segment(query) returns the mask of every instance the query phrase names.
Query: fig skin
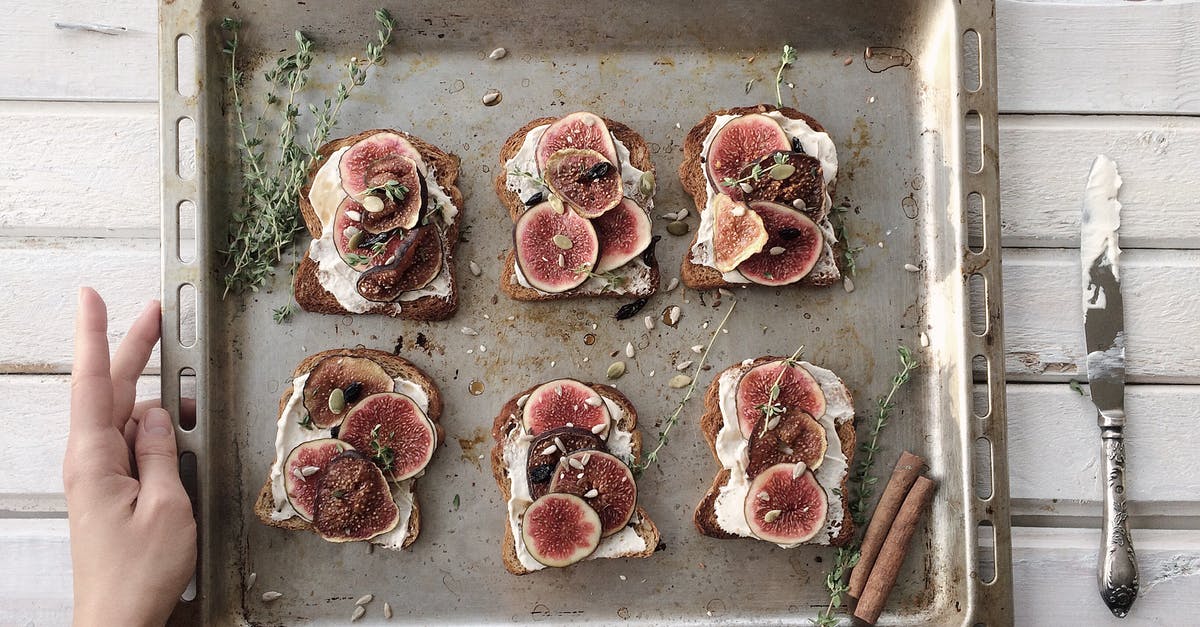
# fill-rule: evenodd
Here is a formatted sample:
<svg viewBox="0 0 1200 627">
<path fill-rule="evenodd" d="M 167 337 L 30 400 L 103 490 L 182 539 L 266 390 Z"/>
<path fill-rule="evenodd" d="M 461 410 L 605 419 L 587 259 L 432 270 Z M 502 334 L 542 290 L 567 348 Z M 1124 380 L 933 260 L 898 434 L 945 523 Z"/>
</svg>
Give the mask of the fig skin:
<svg viewBox="0 0 1200 627">
<path fill-rule="evenodd" d="M 594 268 L 599 255 L 599 242 L 591 222 L 569 209 L 559 214 L 549 202 L 544 202 L 525 211 L 514 224 L 513 235 L 516 261 L 527 281 L 533 288 L 548 293 L 561 293 L 583 284 L 589 277 L 588 272 Z M 561 249 L 553 240 L 558 234 L 567 237 L 571 243 L 570 249 Z M 564 262 L 559 265 L 560 256 Z"/>
<path fill-rule="evenodd" d="M 778 415 L 779 421 L 773 428 L 764 430 L 763 419 L 756 423 L 749 438 L 747 475 L 753 479 L 764 470 L 779 463 L 790 463 L 803 462 L 811 471 L 819 468 L 824 459 L 828 444 L 824 427 L 808 414 L 798 410 L 794 410 Z"/>
<path fill-rule="evenodd" d="M 305 407 L 314 426 L 321 428 L 330 428 L 340 425 L 352 406 L 348 403 L 341 413 L 336 414 L 329 408 L 329 396 L 335 388 L 344 390 L 355 382 L 362 384 L 359 400 L 371 394 L 390 392 L 394 389 L 394 381 L 380 365 L 371 359 L 346 355 L 331 355 L 318 362 L 309 373 L 302 394 Z"/>
<path fill-rule="evenodd" d="M 550 567 L 564 567 L 576 563 L 592 554 L 598 546 L 601 538 L 601 522 L 598 514 L 582 498 L 569 494 L 552 494 L 536 499 L 525 511 L 522 518 L 522 539 L 531 556 L 540 563 Z"/>
<path fill-rule="evenodd" d="M 619 169 L 619 163 L 611 132 L 602 118 L 590 112 L 575 112 L 557 120 L 548 127 L 540 139 L 536 148 L 535 157 L 539 173 L 544 173 L 550 156 L 564 148 L 591 149 L 599 153 L 608 161 Z"/>
<path fill-rule="evenodd" d="M 324 474 L 317 485 L 313 526 L 322 537 L 332 542 L 343 542 L 367 540 L 394 529 L 399 522 L 399 509 L 393 499 L 387 482 L 379 468 L 359 451 L 346 451 L 336 456 L 326 465 Z"/>
<path fill-rule="evenodd" d="M 761 217 L 744 203 L 732 200 L 728 195 L 718 194 L 714 199 L 714 220 L 713 241 L 714 267 L 721 272 L 731 272 L 743 261 L 755 254 L 761 252 L 769 237 Z"/>
<path fill-rule="evenodd" d="M 393 456 L 393 467 L 383 472 L 392 481 L 401 481 L 418 475 L 427 467 L 437 446 L 437 436 L 435 427 L 413 399 L 403 394 L 393 392 L 373 395 L 362 400 L 348 413 L 339 433 L 339 438 L 349 443 L 356 449 L 370 455 L 375 455 L 373 442 L 382 447 L 390 448 Z M 372 438 L 372 432 L 378 425 L 378 432 Z"/>
<path fill-rule="evenodd" d="M 758 424 L 763 414 L 759 407 L 769 400 L 770 389 L 780 374 L 779 368 L 785 363 L 781 360 L 758 365 L 743 374 L 737 385 L 735 396 L 740 428 L 743 437 L 749 438 L 754 426 Z M 803 366 L 797 364 L 789 367 L 788 371 L 779 380 L 780 390 L 775 403 L 788 412 L 803 412 L 814 417 L 824 416 L 826 405 L 824 395 L 815 379 Z"/>
<path fill-rule="evenodd" d="M 390 263 L 369 268 L 360 275 L 356 283 L 356 290 L 366 299 L 375 302 L 392 302 L 405 292 L 419 289 L 429 284 L 440 273 L 443 262 L 443 246 L 440 235 L 432 225 L 426 225 L 409 231 L 403 235 L 393 235 L 393 240 L 399 239 Z"/>
<path fill-rule="evenodd" d="M 354 450 L 348 443 L 332 438 L 323 438 L 301 443 L 290 451 L 283 466 L 285 491 L 287 499 L 302 519 L 311 522 L 313 517 L 313 511 L 317 485 L 324 473 L 324 467 L 337 455 L 347 450 Z M 309 466 L 319 468 L 316 472 L 306 477 L 296 475 L 297 471 Z"/>
<path fill-rule="evenodd" d="M 561 458 L 576 451 L 585 450 L 605 450 L 606 446 L 599 436 L 584 429 L 572 427 L 559 427 L 541 433 L 531 442 L 526 466 L 529 487 L 532 498 L 536 499 L 547 493 L 555 471 Z M 535 468 L 546 468 L 544 481 L 535 481 Z M 555 444 L 555 450 L 548 454 L 542 454 L 551 444 Z M 558 450 L 555 439 L 562 442 L 566 450 Z"/>
<path fill-rule="evenodd" d="M 824 528 L 828 509 L 827 496 L 811 471 L 806 469 L 797 475 L 795 464 L 776 464 L 758 475 L 751 484 L 744 505 L 744 514 L 755 537 L 781 545 L 793 545 L 811 540 Z"/>
<path fill-rule="evenodd" d="M 424 175 L 424 165 L 420 154 L 407 139 L 395 133 L 381 132 L 361 140 L 351 146 L 342 156 L 338 166 L 343 189 L 349 196 L 360 202 L 366 197 L 365 190 L 393 179 L 409 189 L 404 198 L 398 203 L 380 193 L 375 194 L 383 200 L 384 208 L 380 213 L 363 215 L 364 227 L 368 232 L 376 233 L 396 228 L 411 228 L 417 224 L 420 214 L 426 203 L 427 192 Z"/>
<path fill-rule="evenodd" d="M 617 533 L 628 524 L 636 508 L 637 488 L 631 470 L 621 460 L 606 452 L 598 451 L 577 451 L 561 459 L 549 487 L 550 493 L 567 493 L 579 496 L 598 513 L 602 524 L 602 536 L 607 537 Z M 582 469 L 572 466 L 572 460 L 582 465 Z M 589 491 L 595 489 L 597 496 L 589 497 Z"/>
<path fill-rule="evenodd" d="M 607 407 L 602 398 L 593 388 L 573 379 L 563 378 L 544 383 L 533 390 L 522 408 L 522 423 L 529 435 L 537 435 L 543 432 L 560 427 L 571 426 L 589 431 L 598 424 L 608 425 L 611 418 Z M 587 404 L 588 398 L 599 398 L 601 402 L 595 406 Z"/>
<path fill-rule="evenodd" d="M 754 283 L 770 286 L 788 285 L 797 282 L 810 274 L 822 255 L 824 247 L 824 237 L 820 228 L 804 213 L 774 202 L 756 201 L 749 205 L 762 220 L 768 237 L 762 251 L 749 257 L 738 265 L 738 271 Z M 780 254 L 771 256 L 770 251 L 777 247 L 785 250 Z M 791 238 L 785 237 L 785 229 L 792 229 L 795 235 Z"/>
<path fill-rule="evenodd" d="M 543 171 L 543 177 L 551 191 L 577 211 L 581 216 L 591 219 L 599 217 L 619 205 L 623 195 L 623 184 L 618 167 L 598 152 L 586 149 L 566 148 L 553 153 L 549 158 Z M 605 167 L 600 164 L 606 164 L 605 173 L 593 178 L 587 174 L 594 167 Z"/>
<path fill-rule="evenodd" d="M 599 241 L 600 255 L 595 268 L 595 273 L 601 273 L 616 269 L 638 257 L 649 247 L 652 240 L 652 224 L 646 211 L 631 199 L 623 198 L 615 208 L 592 220 Z"/>
<path fill-rule="evenodd" d="M 761 158 L 756 162 L 764 172 L 776 163 L 775 154 L 783 155 L 784 163 L 796 168 L 792 175 L 782 180 L 777 180 L 766 174 L 752 183 L 754 189 L 748 193 L 743 193 L 740 188 L 730 190 L 729 195 L 736 200 L 753 201 L 771 201 L 790 206 L 794 200 L 799 199 L 803 201 L 807 210 L 816 212 L 823 209 L 827 189 L 820 160 L 803 153 L 778 151 Z M 754 164 L 750 164 L 740 172 L 738 178 L 744 177 L 750 174 Z"/>
<path fill-rule="evenodd" d="M 398 233 L 389 237 L 382 252 L 376 255 L 369 246 L 363 248 L 362 243 L 368 240 L 373 235 L 366 231 L 361 220 L 352 220 L 347 212 L 351 211 L 356 212 L 361 216 L 366 213 L 365 208 L 347 196 L 336 208 L 333 227 L 335 231 L 334 239 L 335 247 L 343 261 L 354 270 L 361 272 L 380 265 L 397 253 L 402 240 Z M 344 234 L 350 226 L 363 232 L 358 246 L 351 246 L 350 239 Z M 359 258 L 350 258 L 354 254 Z"/>
<path fill-rule="evenodd" d="M 704 157 L 705 171 L 714 190 L 727 194 L 738 200 L 739 196 L 734 196 L 736 186 L 726 187 L 721 182 L 726 178 L 738 179 L 743 168 L 774 152 L 791 150 L 791 143 L 781 126 L 773 119 L 763 114 L 751 113 L 727 121 L 715 134 Z"/>
</svg>

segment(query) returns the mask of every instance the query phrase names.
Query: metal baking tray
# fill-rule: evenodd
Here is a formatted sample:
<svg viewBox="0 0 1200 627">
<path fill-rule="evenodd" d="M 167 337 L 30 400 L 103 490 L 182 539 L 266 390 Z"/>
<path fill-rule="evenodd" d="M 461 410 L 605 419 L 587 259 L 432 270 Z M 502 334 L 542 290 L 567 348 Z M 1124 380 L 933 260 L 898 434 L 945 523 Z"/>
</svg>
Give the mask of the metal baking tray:
<svg viewBox="0 0 1200 627">
<path fill-rule="evenodd" d="M 728 2 L 675 0 L 654 3 L 412 2 L 389 7 L 400 25 L 387 62 L 345 106 L 334 136 L 380 126 L 406 129 L 461 156 L 466 236 L 459 253 L 460 310 L 450 321 L 423 324 L 375 316 L 299 315 L 277 326 L 270 311 L 289 301 L 287 266 L 263 293 L 223 299 L 218 256 L 238 186 L 236 155 L 227 113 L 222 17 L 240 18 L 251 102 L 262 102 L 262 74 L 301 28 L 316 40 L 318 59 L 307 97 L 324 97 L 374 30 L 373 3 L 166 1 L 160 5 L 163 217 L 163 395 L 168 405 L 178 400 L 181 381 L 196 382 L 197 424 L 178 432 L 182 448 L 193 455 L 201 547 L 196 599 L 180 604 L 177 619 L 205 624 L 281 624 L 346 622 L 357 596 L 375 594 L 367 621 L 379 621 L 385 599 L 396 611 L 395 622 L 470 624 L 522 622 L 804 624 L 828 601 L 821 581 L 835 554 L 828 548 L 779 549 L 763 542 L 705 539 L 692 528 L 691 513 L 717 469 L 696 427 L 702 401 L 694 397 L 657 465 L 641 479 L 641 502 L 661 528 L 666 546 L 649 559 L 596 561 L 515 578 L 504 570 L 498 553 L 505 512 L 486 460 L 491 419 L 505 398 L 535 382 L 562 375 L 602 381 L 611 353 L 632 341 L 639 351 L 619 386 L 637 406 L 648 443 L 682 392 L 666 388 L 672 365 L 708 336 L 730 299 L 681 289 L 654 296 L 644 313 L 683 306 L 679 328 L 612 319 L 618 302 L 606 299 L 527 304 L 494 295 L 512 224 L 491 190 L 500 144 L 530 118 L 589 109 L 625 122 L 647 138 L 658 173 L 657 213 L 693 206 L 675 176 L 686 131 L 710 109 L 772 101 L 779 52 L 785 41 L 800 49 L 799 61 L 785 73 L 784 101 L 820 119 L 838 145 L 841 167 L 835 200 L 850 202 L 849 231 L 860 252 L 855 288 L 737 290 L 738 307 L 714 348 L 701 387 L 726 365 L 760 354 L 781 354 L 803 343 L 805 358 L 839 372 L 855 394 L 861 429 L 896 369 L 899 343 L 918 349 L 921 365 L 884 437 L 878 472 L 884 477 L 906 447 L 927 457 L 940 488 L 881 621 L 888 624 L 1006 624 L 1012 621 L 1009 522 L 1003 382 L 993 1 L 981 0 L 861 0 Z M 313 535 L 266 528 L 250 511 L 272 459 L 277 402 L 294 366 L 308 353 L 354 344 L 397 351 L 440 381 L 448 437 L 419 486 L 423 523 L 418 543 L 402 553 L 325 543 Z M 655 220 L 665 284 L 677 271 L 688 241 L 665 234 L 665 220 Z M 182 263 L 180 203 L 195 207 L 195 259 Z M 179 151 L 189 152 L 194 127 L 195 171 L 180 165 Z M 491 88 L 503 92 L 501 104 L 485 108 L 480 99 Z M 265 589 L 285 594 L 271 605 L 259 600 Z M 484 58 L 499 45 L 510 51 L 500 62 Z M 484 268 L 480 278 L 466 271 L 468 259 Z M 468 393 L 471 381 L 484 382 L 482 395 Z M 478 338 L 461 335 L 463 325 L 480 330 Z M 244 592 L 249 574 L 258 573 L 254 590 Z"/>
</svg>

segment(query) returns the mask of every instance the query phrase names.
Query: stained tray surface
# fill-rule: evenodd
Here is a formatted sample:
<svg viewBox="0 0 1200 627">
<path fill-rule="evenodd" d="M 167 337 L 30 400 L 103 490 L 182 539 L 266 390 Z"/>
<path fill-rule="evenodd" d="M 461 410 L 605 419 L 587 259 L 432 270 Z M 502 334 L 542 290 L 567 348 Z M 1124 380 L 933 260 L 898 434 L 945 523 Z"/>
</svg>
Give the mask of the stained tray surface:
<svg viewBox="0 0 1200 627">
<path fill-rule="evenodd" d="M 297 315 L 283 326 L 272 322 L 271 310 L 288 302 L 287 272 L 264 293 L 221 300 L 216 250 L 222 243 L 236 181 L 235 146 L 223 110 L 225 58 L 220 52 L 220 18 L 242 19 L 251 102 L 262 102 L 261 74 L 301 27 L 317 41 L 318 59 L 307 97 L 324 97 L 374 28 L 371 4 L 231 6 L 222 3 L 163 7 L 164 42 L 172 28 L 196 34 L 202 91 L 179 111 L 196 111 L 201 178 L 196 192 L 202 223 L 200 265 L 189 279 L 200 287 L 202 355 L 164 349 L 164 373 L 189 365 L 200 374 L 201 418 L 192 442 L 199 458 L 204 547 L 198 611 L 207 623 L 287 624 L 346 621 L 358 596 L 374 593 L 373 620 L 386 599 L 402 621 L 465 624 L 496 622 L 803 623 L 828 601 L 821 581 L 835 554 L 828 547 L 782 550 L 762 542 L 703 538 L 692 527 L 691 512 L 718 469 L 697 429 L 703 389 L 722 368 L 757 354 L 784 354 L 804 344 L 804 358 L 840 373 L 855 395 L 860 431 L 897 366 L 897 345 L 919 348 L 922 331 L 931 341 L 887 431 L 878 469 L 884 475 L 905 447 L 925 455 L 941 487 L 893 595 L 884 621 L 896 624 L 1008 622 L 1007 594 L 977 584 L 972 464 L 971 357 L 975 351 L 963 291 L 965 235 L 960 147 L 963 114 L 957 99 L 958 46 L 965 9 L 952 2 L 688 2 L 591 4 L 585 9 L 533 2 L 511 7 L 473 1 L 392 6 L 399 27 L 387 60 L 343 108 L 335 137 L 379 126 L 407 130 L 461 156 L 466 235 L 459 252 L 460 312 L 446 322 L 418 323 L 373 316 Z M 855 288 L 734 290 L 738 304 L 660 461 L 640 479 L 640 501 L 661 528 L 665 546 L 648 560 L 601 560 L 516 578 L 499 561 L 505 511 L 488 464 L 490 421 L 507 397 L 537 382 L 564 375 L 599 382 L 614 359 L 626 359 L 630 371 L 616 383 L 638 408 L 647 446 L 683 392 L 666 388 L 676 363 L 696 358 L 687 347 L 705 342 L 732 299 L 680 289 L 653 297 L 641 315 L 620 323 L 611 316 L 621 301 L 603 299 L 530 304 L 507 300 L 496 285 L 512 225 L 492 190 L 499 148 L 509 133 L 534 117 L 587 109 L 627 123 L 649 141 L 659 184 L 655 213 L 694 209 L 675 175 L 687 130 L 711 109 L 773 101 L 779 50 L 786 41 L 800 49 L 799 61 L 784 73 L 783 101 L 820 119 L 837 143 L 840 167 L 835 202 L 849 202 L 848 227 L 859 253 Z M 435 377 L 444 393 L 447 439 L 419 484 L 422 532 L 414 547 L 399 553 L 322 542 L 315 535 L 266 528 L 250 510 L 272 460 L 277 406 L 295 365 L 310 352 L 357 345 L 396 351 Z M 655 218 L 664 286 L 677 272 L 690 238 L 671 237 Z M 882 71 L 880 58 L 863 59 L 869 46 L 890 46 L 911 55 L 911 64 Z M 682 322 L 647 331 L 641 317 L 682 306 Z M 996 473 L 991 498 L 1006 513 L 1006 473 Z M 996 515 L 997 539 L 1006 557 L 1007 520 Z M 500 105 L 485 108 L 480 99 L 491 88 L 504 94 Z M 1003 420 L 1003 400 L 993 395 L 991 421 Z M 285 594 L 271 605 L 258 599 L 265 589 Z M 629 341 L 637 358 L 610 357 Z M 509 50 L 500 62 L 485 58 L 498 45 Z M 250 572 L 258 573 L 253 592 L 241 592 Z M 1002 463 L 1002 429 L 991 444 Z M 480 278 L 466 270 L 471 259 L 484 269 Z M 171 262 L 165 286 L 182 276 Z M 1004 563 L 995 587 L 1009 586 Z M 483 382 L 483 394 L 468 393 L 472 381 Z"/>
</svg>

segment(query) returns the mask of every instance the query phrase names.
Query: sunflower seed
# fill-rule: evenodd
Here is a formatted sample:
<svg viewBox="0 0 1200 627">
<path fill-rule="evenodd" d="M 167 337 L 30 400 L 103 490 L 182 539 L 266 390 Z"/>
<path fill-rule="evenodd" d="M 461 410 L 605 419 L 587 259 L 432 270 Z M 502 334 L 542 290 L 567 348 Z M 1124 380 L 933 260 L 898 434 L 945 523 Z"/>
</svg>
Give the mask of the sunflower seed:
<svg viewBox="0 0 1200 627">
<path fill-rule="evenodd" d="M 475 276 L 481 276 L 482 271 L 479 265 L 475 261 L 470 261 L 469 266 L 470 272 Z"/>
<path fill-rule="evenodd" d="M 590 429 L 592 433 L 597 435 L 604 431 L 607 425 L 603 423 L 595 425 Z"/>
<path fill-rule="evenodd" d="M 691 214 L 687 208 L 684 208 L 679 210 L 676 214 L 676 220 L 684 220 Z"/>
<path fill-rule="evenodd" d="M 769 494 L 765 491 L 761 491 L 757 494 L 757 498 L 765 502 L 770 500 Z"/>
<path fill-rule="evenodd" d="M 672 277 L 668 284 L 667 291 L 669 292 L 674 290 L 679 284 L 679 279 L 676 277 Z"/>
<path fill-rule="evenodd" d="M 481 344 L 480 346 L 479 344 L 479 352 L 482 353 L 486 352 L 486 346 Z"/>
<path fill-rule="evenodd" d="M 361 606 L 356 606 L 353 612 L 350 620 L 353 622 L 359 620 L 365 615 L 366 611 L 365 607 Z"/>
<path fill-rule="evenodd" d="M 705 345 L 699 344 L 690 347 L 691 351 L 696 354 L 701 354 Z"/>
<path fill-rule="evenodd" d="M 502 47 L 496 47 L 488 56 L 489 59 L 494 60 L 498 60 L 504 58 L 507 54 L 507 50 Z"/>
<path fill-rule="evenodd" d="M 679 371 L 683 371 L 690 367 L 694 362 L 691 360 L 687 360 L 682 362 L 681 362 L 676 365 L 676 369 Z"/>
<path fill-rule="evenodd" d="M 554 443 L 557 448 L 565 453 L 567 452 L 564 444 L 560 437 L 556 436 L 553 440 Z"/>
<path fill-rule="evenodd" d="M 527 393 L 518 398 L 517 403 L 517 408 L 523 408 L 529 399 L 531 395 Z"/>
<path fill-rule="evenodd" d="M 501 101 L 502 96 L 500 92 L 495 90 L 490 90 L 482 97 L 482 103 L 486 106 L 493 106 L 497 104 Z"/>
<path fill-rule="evenodd" d="M 667 230 L 669 234 L 676 236 L 681 236 L 686 234 L 690 231 L 690 227 L 688 223 L 677 220 L 670 222 L 667 226 Z"/>
<path fill-rule="evenodd" d="M 755 190 L 753 186 L 747 182 L 739 182 L 739 188 L 745 193 L 751 193 Z M 744 209 L 743 212 L 734 214 L 740 216 L 744 213 Z"/>
<path fill-rule="evenodd" d="M 674 305 L 669 307 L 666 313 L 666 322 L 673 327 L 677 325 L 681 316 L 681 308 Z"/>
<path fill-rule="evenodd" d="M 680 374 L 671 378 L 668 383 L 669 387 L 677 389 L 683 388 L 687 386 L 692 382 L 692 378 L 688 375 Z"/>
<path fill-rule="evenodd" d="M 589 499 L 596 498 L 599 494 L 598 489 L 593 488 L 584 493 L 584 497 Z"/>
<path fill-rule="evenodd" d="M 849 293 L 853 292 L 855 288 L 852 280 L 849 276 L 845 276 L 843 280 L 843 285 L 845 292 Z"/>
<path fill-rule="evenodd" d="M 577 459 L 572 457 L 568 459 L 568 464 L 573 468 L 580 470 L 584 470 L 584 465 Z"/>
<path fill-rule="evenodd" d="M 653 195 L 655 188 L 655 175 L 653 171 L 647 171 L 642 173 L 639 182 L 639 192 L 646 197 Z"/>
<path fill-rule="evenodd" d="M 252 572 L 248 577 L 244 588 L 248 591 L 253 587 L 256 582 L 257 578 L 257 572 Z"/>
<path fill-rule="evenodd" d="M 626 364 L 622 361 L 616 361 L 607 368 L 606 375 L 607 379 L 618 379 L 626 372 Z"/>
<path fill-rule="evenodd" d="M 560 268 L 565 268 L 565 255 L 560 253 L 557 259 L 557 263 Z"/>
<path fill-rule="evenodd" d="M 561 234 L 556 234 L 552 239 L 553 243 L 559 248 L 563 250 L 569 250 L 572 248 L 573 244 L 570 238 Z"/>
<path fill-rule="evenodd" d="M 673 221 L 678 220 L 678 212 L 668 212 L 661 214 L 660 218 Z"/>
<path fill-rule="evenodd" d="M 303 477 L 309 477 L 313 475 L 318 472 L 321 468 L 314 466 L 305 466 L 299 470 Z"/>
<path fill-rule="evenodd" d="M 802 198 L 798 198 L 792 201 L 792 206 L 798 210 L 802 211 L 806 209 L 806 203 Z"/>
<path fill-rule="evenodd" d="M 647 330 L 653 330 L 654 326 L 654 320 L 652 316 L 644 316 L 644 324 Z"/>
<path fill-rule="evenodd" d="M 783 254 L 787 250 L 783 247 L 779 246 L 776 246 L 769 249 L 769 255 L 775 256 Z"/>
<path fill-rule="evenodd" d="M 580 460 L 582 465 L 585 466 L 587 465 L 591 458 L 591 452 L 585 452 Z"/>
<path fill-rule="evenodd" d="M 366 594 L 357 599 L 355 603 L 356 606 L 363 606 L 371 602 L 374 598 L 373 594 Z"/>
<path fill-rule="evenodd" d="M 928 347 L 930 344 L 930 340 L 927 334 L 922 331 L 919 335 L 919 342 L 922 347 Z"/>
<path fill-rule="evenodd" d="M 367 196 L 361 203 L 364 209 L 370 213 L 378 213 L 383 211 L 384 207 L 383 200 L 375 196 Z"/>
<path fill-rule="evenodd" d="M 806 464 L 803 462 L 797 462 L 793 468 L 792 477 L 793 479 L 797 479 L 804 473 L 807 468 Z"/>
<path fill-rule="evenodd" d="M 464 326 L 460 330 L 462 334 L 469 336 L 478 336 L 479 332 L 472 328 Z"/>
<path fill-rule="evenodd" d="M 764 522 L 771 523 L 777 520 L 782 514 L 781 510 L 775 509 L 777 510 L 771 510 L 766 513 L 764 517 Z"/>
<path fill-rule="evenodd" d="M 913 273 L 919 272 L 919 267 L 915 265 L 910 263 L 905 263 L 904 267 L 906 271 Z"/>
<path fill-rule="evenodd" d="M 345 213 L 346 217 L 353 221 L 358 222 L 362 220 L 362 216 L 360 212 L 351 210 L 347 210 Z"/>
<path fill-rule="evenodd" d="M 343 390 L 340 388 L 335 388 L 331 393 L 328 400 L 328 406 L 331 412 L 335 414 L 340 414 L 345 408 L 345 399 Z"/>
<path fill-rule="evenodd" d="M 282 597 L 282 593 L 275 591 L 267 591 L 262 594 L 262 598 L 263 602 L 269 603 L 274 601 Z"/>
<path fill-rule="evenodd" d="M 556 445 L 551 444 L 542 451 L 540 455 L 546 456 L 551 455 L 558 450 Z"/>
<path fill-rule="evenodd" d="M 787 446 L 783 446 L 780 450 L 783 454 L 789 456 L 794 455 L 794 451 L 792 448 Z"/>
<path fill-rule="evenodd" d="M 593 407 L 597 407 L 603 404 L 602 399 L 598 396 L 594 396 L 588 398 L 585 400 L 586 404 Z"/>
<path fill-rule="evenodd" d="M 627 342 L 627 344 L 624 350 L 625 354 L 628 358 L 633 358 L 635 355 L 635 350 L 631 342 Z"/>
<path fill-rule="evenodd" d="M 385 602 L 383 606 L 383 614 L 386 620 L 392 618 L 393 614 L 392 609 L 389 603 Z"/>
</svg>

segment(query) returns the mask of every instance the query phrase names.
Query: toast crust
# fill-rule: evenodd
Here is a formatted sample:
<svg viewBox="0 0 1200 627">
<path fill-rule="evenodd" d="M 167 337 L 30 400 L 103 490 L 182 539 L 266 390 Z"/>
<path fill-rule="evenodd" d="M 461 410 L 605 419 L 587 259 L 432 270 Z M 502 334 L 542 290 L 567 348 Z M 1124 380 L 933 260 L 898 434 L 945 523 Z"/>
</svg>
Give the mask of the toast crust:
<svg viewBox="0 0 1200 627">
<path fill-rule="evenodd" d="M 719 401 L 719 380 L 725 372 L 736 369 L 745 372 L 759 365 L 788 358 L 785 356 L 763 356 L 757 358 L 748 365 L 737 364 L 717 374 L 708 387 L 704 399 L 704 412 L 700 418 L 701 432 L 714 459 L 720 465 L 716 445 L 717 436 L 723 424 Z M 721 468 L 695 510 L 693 520 L 697 529 L 701 534 L 715 538 L 728 539 L 743 538 L 721 528 L 717 522 L 715 507 L 716 500 L 721 488 L 725 486 L 731 475 L 729 469 Z M 852 464 L 856 441 L 855 420 L 850 420 L 835 426 L 841 442 L 841 451 L 846 458 L 848 468 Z M 844 546 L 853 538 L 854 526 L 847 499 L 842 498 L 843 522 L 839 535 L 831 539 L 831 546 Z M 846 472 L 839 487 L 842 494 L 848 494 L 847 487 L 849 472 Z"/>
<path fill-rule="evenodd" d="M 385 132 L 398 134 L 406 138 L 421 155 L 427 166 L 434 169 L 436 180 L 459 210 L 458 216 L 443 232 L 443 261 L 449 273 L 449 294 L 443 297 L 430 295 L 402 303 L 401 312 L 395 312 L 392 303 L 382 303 L 369 309 L 361 314 L 380 314 L 407 319 L 425 321 L 443 320 L 453 315 L 458 308 L 458 287 L 456 278 L 455 257 L 464 209 L 462 191 L 456 186 L 461 166 L 459 158 L 411 134 L 391 129 L 372 129 L 327 143 L 318 150 L 319 158 L 309 169 L 306 182 L 300 190 L 300 210 L 307 230 L 314 239 L 321 237 L 322 225 L 308 197 L 312 181 L 320 168 L 334 152 L 375 134 Z M 317 313 L 358 315 L 343 308 L 334 296 L 321 285 L 317 277 L 317 264 L 310 256 L 307 248 L 295 272 L 294 287 L 295 300 L 304 310 Z"/>
<path fill-rule="evenodd" d="M 791 107 L 778 107 L 766 104 L 752 106 L 727 108 L 710 112 L 689 131 L 683 145 L 684 157 L 678 169 L 678 175 L 685 191 L 692 196 L 698 214 L 703 212 L 707 203 L 706 176 L 702 161 L 703 142 L 711 130 L 717 117 L 721 115 L 743 115 L 777 111 L 789 119 L 802 120 L 816 132 L 827 132 L 825 128 L 811 116 Z M 723 287 L 737 287 L 754 284 L 732 283 L 724 280 L 721 273 L 714 268 L 693 263 L 691 259 L 691 251 L 698 239 L 698 230 L 688 246 L 681 264 L 681 280 L 685 285 L 694 289 L 715 289 Z M 830 285 L 840 280 L 843 269 L 840 261 L 844 243 L 839 241 L 833 246 L 834 262 L 838 268 L 838 273 L 816 274 L 812 273 L 793 284 L 798 286 L 821 287 Z M 834 195 L 832 182 L 828 190 L 830 197 Z M 817 218 L 808 211 L 810 217 Z"/>
<path fill-rule="evenodd" d="M 513 300 L 531 302 L 597 297 L 610 298 L 625 298 L 650 296 L 656 292 L 660 281 L 659 263 L 656 257 L 651 257 L 649 277 L 651 288 L 647 290 L 618 293 L 607 291 L 596 293 L 585 293 L 574 290 L 553 294 L 546 294 L 534 289 L 517 284 L 515 271 L 516 257 L 514 249 L 508 249 L 500 277 L 500 288 Z M 535 128 L 558 121 L 559 117 L 539 117 L 528 122 L 509 137 L 502 146 L 499 156 L 499 172 L 493 182 L 495 192 L 514 223 L 526 209 L 519 196 L 506 187 L 507 173 L 504 166 L 520 149 L 528 133 Z M 641 136 L 625 124 L 603 117 L 604 122 L 612 133 L 630 151 L 629 163 L 640 170 L 654 172 L 649 146 Z"/>
<path fill-rule="evenodd" d="M 492 474 L 502 494 L 505 508 L 511 496 L 508 472 L 503 460 L 504 441 L 511 431 L 520 427 L 521 410 L 518 406 L 518 399 L 536 389 L 539 384 L 526 389 L 510 398 L 493 421 L 492 434 L 495 443 L 491 451 Z M 635 464 L 641 461 L 642 441 L 640 432 L 636 430 L 638 418 L 636 410 L 628 399 L 615 388 L 604 384 L 584 383 L 601 396 L 610 400 L 622 410 L 623 418 L 617 425 L 619 429 L 631 432 L 631 452 Z M 640 505 L 634 511 L 639 520 L 635 527 L 636 533 L 644 540 L 646 548 L 640 552 L 621 555 L 616 557 L 645 558 L 654 553 L 661 538 L 660 531 Z M 512 574 L 521 575 L 531 573 L 521 563 L 517 555 L 515 540 L 506 514 L 504 518 L 504 536 L 502 548 L 502 557 L 505 568 Z"/>
<path fill-rule="evenodd" d="M 443 401 L 440 391 L 432 379 L 422 370 L 405 359 L 384 351 L 362 348 L 325 350 L 307 357 L 293 370 L 292 380 L 313 370 L 319 361 L 327 357 L 340 355 L 369 358 L 379 364 L 390 377 L 409 380 L 423 389 L 429 398 L 427 416 L 434 425 L 438 444 L 444 441 L 445 433 L 440 421 L 443 410 Z M 260 490 L 253 509 L 260 521 L 267 526 L 290 530 L 316 532 L 311 524 L 298 517 L 282 520 L 271 519 L 274 506 L 271 489 L 271 481 L 268 472 L 268 478 Z M 417 497 L 417 479 L 412 483 L 413 497 L 413 508 L 408 523 L 407 533 L 401 548 L 407 548 L 415 542 L 420 532 L 421 524 L 419 501 Z M 282 414 L 294 391 L 290 383 L 281 396 L 277 416 Z"/>
</svg>

